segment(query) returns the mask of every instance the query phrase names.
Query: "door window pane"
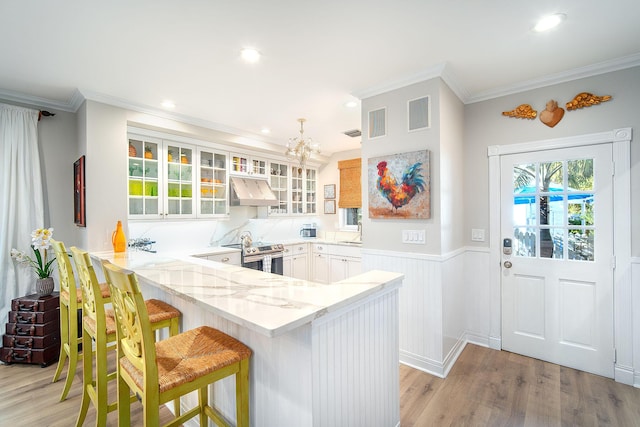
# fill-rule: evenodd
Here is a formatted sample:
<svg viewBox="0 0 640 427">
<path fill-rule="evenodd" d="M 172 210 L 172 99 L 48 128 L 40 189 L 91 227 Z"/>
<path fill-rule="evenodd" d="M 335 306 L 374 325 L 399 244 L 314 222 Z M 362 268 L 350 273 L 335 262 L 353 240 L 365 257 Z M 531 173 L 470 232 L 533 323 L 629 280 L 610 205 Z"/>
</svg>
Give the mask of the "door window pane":
<svg viewBox="0 0 640 427">
<path fill-rule="evenodd" d="M 568 236 L 568 258 L 573 260 L 594 261 L 594 237 L 595 231 L 593 230 L 577 229 L 569 229 Z"/>
<path fill-rule="evenodd" d="M 513 204 L 514 248 L 513 252 L 515 256 L 592 261 L 594 250 L 595 202 L 593 167 L 593 159 L 578 159 L 574 160 L 519 164 L 513 166 Z"/>
<path fill-rule="evenodd" d="M 513 247 L 512 251 L 515 256 L 528 257 L 536 257 L 536 232 L 534 228 L 519 227 L 514 229 Z"/>
</svg>

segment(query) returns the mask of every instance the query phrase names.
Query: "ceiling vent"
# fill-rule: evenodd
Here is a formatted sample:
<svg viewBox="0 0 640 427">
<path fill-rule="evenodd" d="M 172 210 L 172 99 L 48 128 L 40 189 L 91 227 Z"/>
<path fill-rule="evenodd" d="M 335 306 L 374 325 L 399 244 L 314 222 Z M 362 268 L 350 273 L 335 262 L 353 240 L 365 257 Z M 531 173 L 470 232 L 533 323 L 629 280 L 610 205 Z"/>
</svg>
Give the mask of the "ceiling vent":
<svg viewBox="0 0 640 427">
<path fill-rule="evenodd" d="M 353 129 L 351 130 L 345 131 L 342 133 L 352 138 L 361 136 L 361 131 L 358 129 Z"/>
</svg>

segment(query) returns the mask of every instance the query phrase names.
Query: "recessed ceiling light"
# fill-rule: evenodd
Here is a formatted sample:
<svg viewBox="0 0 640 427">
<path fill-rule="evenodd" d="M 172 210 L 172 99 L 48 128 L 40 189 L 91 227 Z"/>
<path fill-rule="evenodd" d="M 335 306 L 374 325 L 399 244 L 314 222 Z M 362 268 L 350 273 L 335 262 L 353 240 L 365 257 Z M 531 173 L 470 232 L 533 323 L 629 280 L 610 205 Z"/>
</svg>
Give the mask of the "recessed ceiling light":
<svg viewBox="0 0 640 427">
<path fill-rule="evenodd" d="M 244 61 L 248 63 L 255 63 L 259 61 L 261 55 L 259 51 L 253 48 L 243 48 L 241 51 L 241 56 Z"/>
<path fill-rule="evenodd" d="M 271 132 L 270 129 L 266 128 L 262 128 L 261 131 L 264 134 L 269 134 Z"/>
<path fill-rule="evenodd" d="M 535 27 L 534 26 L 534 31 L 539 32 L 543 32 L 551 29 L 557 27 L 565 18 L 566 20 L 566 15 L 562 13 L 558 13 L 546 16 L 539 20 Z"/>
<path fill-rule="evenodd" d="M 353 100 L 351 101 L 349 101 L 344 104 L 346 108 L 354 108 L 358 106 L 358 102 Z"/>
<path fill-rule="evenodd" d="M 161 103 L 162 107 L 171 109 L 175 108 L 175 104 L 173 101 L 167 100 L 165 100 Z"/>
</svg>

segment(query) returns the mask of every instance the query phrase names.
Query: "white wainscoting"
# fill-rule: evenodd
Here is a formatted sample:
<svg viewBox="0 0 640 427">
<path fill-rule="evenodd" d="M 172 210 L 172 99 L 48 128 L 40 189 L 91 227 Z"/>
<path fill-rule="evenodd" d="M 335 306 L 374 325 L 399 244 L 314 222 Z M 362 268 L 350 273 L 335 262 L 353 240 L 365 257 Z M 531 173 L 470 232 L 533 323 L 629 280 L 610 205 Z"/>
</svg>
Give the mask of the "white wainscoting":
<svg viewBox="0 0 640 427">
<path fill-rule="evenodd" d="M 632 297 L 633 317 L 631 330 L 633 331 L 633 353 L 634 357 L 633 364 L 633 386 L 640 388 L 640 258 L 635 257 L 631 259 L 632 278 L 631 282 L 632 286 Z"/>
<path fill-rule="evenodd" d="M 405 277 L 400 292 L 400 362 L 440 377 L 445 377 L 468 341 L 485 346 L 489 343 L 489 308 L 488 300 L 489 278 L 486 272 L 489 254 L 487 249 L 464 248 L 443 256 L 367 249 L 362 249 L 362 261 L 363 271 L 378 269 L 403 273 Z"/>
<path fill-rule="evenodd" d="M 183 313 L 181 330 L 187 330 L 202 325 L 212 326 L 239 339 L 253 350 L 250 366 L 251 386 L 250 397 L 251 425 L 258 427 L 337 427 L 341 426 L 396 427 L 400 425 L 399 380 L 399 340 L 398 335 L 399 283 L 340 310 L 320 317 L 309 324 L 303 325 L 286 334 L 275 337 L 264 336 L 197 307 L 191 302 L 146 283 L 141 279 L 140 286 L 145 298 L 157 298 L 172 304 Z M 215 383 L 211 395 L 217 408 L 235 424 L 235 384 L 232 376 Z M 197 395 L 193 394 L 182 400 L 183 412 L 197 404 Z M 189 427 L 197 425 L 197 420 L 189 420 L 185 425 Z"/>
<path fill-rule="evenodd" d="M 362 304 L 345 312 L 321 317 L 312 324 L 313 394 L 313 425 L 317 427 L 358 426 L 368 426 L 392 427 L 400 424 L 398 352 L 398 324 L 399 294 L 396 288 L 381 297 L 367 300 Z"/>
</svg>

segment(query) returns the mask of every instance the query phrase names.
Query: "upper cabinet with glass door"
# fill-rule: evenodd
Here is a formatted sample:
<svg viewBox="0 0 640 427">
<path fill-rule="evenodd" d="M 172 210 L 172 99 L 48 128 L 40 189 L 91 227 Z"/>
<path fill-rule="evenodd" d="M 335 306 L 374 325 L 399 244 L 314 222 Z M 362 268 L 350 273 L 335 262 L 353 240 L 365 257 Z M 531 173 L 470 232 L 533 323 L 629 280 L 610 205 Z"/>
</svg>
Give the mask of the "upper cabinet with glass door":
<svg viewBox="0 0 640 427">
<path fill-rule="evenodd" d="M 194 169 L 195 151 L 194 147 L 180 144 L 173 142 L 165 142 L 167 166 L 165 175 L 166 179 L 166 204 L 164 213 L 166 217 L 193 217 L 195 213 L 194 210 Z"/>
<path fill-rule="evenodd" d="M 129 140 L 128 153 L 128 210 L 130 218 L 157 218 L 162 212 L 161 194 L 162 190 L 159 179 L 161 176 L 162 166 L 159 159 L 162 154 L 162 144 L 160 140 L 135 136 L 131 136 Z"/>
<path fill-rule="evenodd" d="M 216 152 L 199 147 L 198 152 L 199 156 L 198 177 L 199 184 L 198 201 L 198 216 L 201 217 L 228 215 L 228 200 L 227 196 L 228 180 L 228 160 L 228 156 L 226 153 Z"/>
<path fill-rule="evenodd" d="M 250 175 L 267 179 L 268 178 L 267 161 L 263 159 L 250 157 L 250 156 L 238 154 L 231 154 L 231 160 L 230 173 L 238 175 Z"/>
<path fill-rule="evenodd" d="M 286 164 L 271 162 L 270 165 L 270 185 L 272 190 L 279 202 L 278 206 L 269 206 L 269 214 L 289 214 L 288 203 L 289 188 L 288 173 L 288 165 Z"/>
<path fill-rule="evenodd" d="M 317 171 L 314 169 L 305 169 L 306 176 L 305 187 L 306 188 L 305 209 L 305 213 L 310 214 L 316 214 L 317 186 Z"/>
<path fill-rule="evenodd" d="M 296 214 L 315 214 L 317 211 L 316 206 L 317 194 L 316 196 L 317 178 L 317 171 L 314 169 L 304 169 L 300 168 L 296 165 L 290 167 L 291 175 L 291 213 Z"/>
</svg>

